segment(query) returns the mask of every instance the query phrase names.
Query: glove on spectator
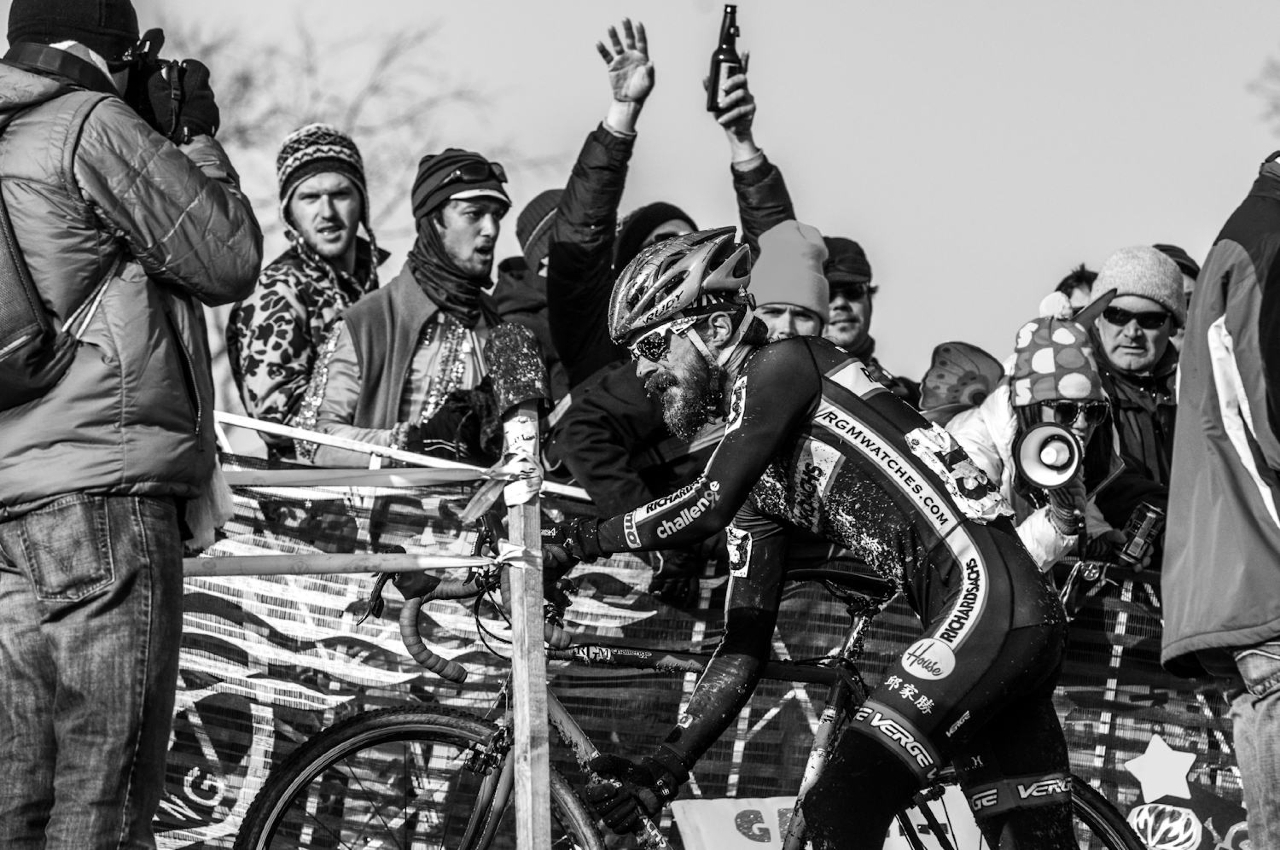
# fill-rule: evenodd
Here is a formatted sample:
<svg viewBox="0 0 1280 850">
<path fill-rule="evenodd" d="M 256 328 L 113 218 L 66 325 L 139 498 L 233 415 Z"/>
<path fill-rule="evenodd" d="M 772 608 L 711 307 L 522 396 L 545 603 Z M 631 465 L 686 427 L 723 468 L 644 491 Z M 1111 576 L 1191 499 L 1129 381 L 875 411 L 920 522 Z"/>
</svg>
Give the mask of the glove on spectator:
<svg viewBox="0 0 1280 850">
<path fill-rule="evenodd" d="M 471 390 L 455 390 L 447 396 L 442 406 L 426 424 L 410 426 L 406 433 L 404 447 L 406 451 L 483 465 L 494 463 L 500 455 L 502 447 L 502 432 L 493 395 L 486 382 Z"/>
<path fill-rule="evenodd" d="M 215 135 L 220 123 L 220 113 L 210 86 L 210 73 L 208 67 L 196 60 L 185 60 L 180 63 L 162 62 L 147 78 L 147 90 L 152 116 L 146 116 L 160 133 L 176 144 L 183 144 L 198 135 Z"/>
<path fill-rule="evenodd" d="M 688 778 L 688 772 L 672 754 L 659 751 L 656 756 L 646 756 L 635 762 L 618 756 L 602 755 L 590 761 L 589 768 L 605 781 L 592 781 L 584 790 L 587 802 L 610 829 L 619 835 L 634 832 L 639 825 L 641 816 L 655 817 L 667 803 L 677 795 L 681 784 Z"/>
<path fill-rule="evenodd" d="M 1082 472 L 1078 471 L 1065 485 L 1046 491 L 1049 504 L 1049 519 L 1059 532 L 1067 536 L 1080 533 L 1083 523 L 1083 511 L 1087 497 Z"/>
</svg>

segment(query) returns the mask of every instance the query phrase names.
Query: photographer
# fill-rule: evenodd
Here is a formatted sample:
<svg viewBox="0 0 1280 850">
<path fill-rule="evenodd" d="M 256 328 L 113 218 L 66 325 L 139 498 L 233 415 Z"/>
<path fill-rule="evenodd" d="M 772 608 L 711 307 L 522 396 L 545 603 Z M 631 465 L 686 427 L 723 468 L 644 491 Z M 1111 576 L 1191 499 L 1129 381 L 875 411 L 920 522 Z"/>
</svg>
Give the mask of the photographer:
<svg viewBox="0 0 1280 850">
<path fill-rule="evenodd" d="M 207 69 L 198 62 L 159 63 L 155 30 L 148 51 L 140 50 L 136 14 L 128 0 L 12 0 L 9 22 L 10 49 L 0 64 L 0 189 L 18 249 L 0 258 L 25 272 L 55 327 L 77 326 L 78 343 L 61 378 L 22 404 L 0 397 L 0 796 L 0 847 L 154 847 L 151 823 L 162 792 L 181 636 L 183 545 L 215 472 L 211 382 L 201 306 L 230 303 L 249 294 L 261 265 L 261 232 L 223 150 L 212 138 L 219 121 Z"/>
</svg>

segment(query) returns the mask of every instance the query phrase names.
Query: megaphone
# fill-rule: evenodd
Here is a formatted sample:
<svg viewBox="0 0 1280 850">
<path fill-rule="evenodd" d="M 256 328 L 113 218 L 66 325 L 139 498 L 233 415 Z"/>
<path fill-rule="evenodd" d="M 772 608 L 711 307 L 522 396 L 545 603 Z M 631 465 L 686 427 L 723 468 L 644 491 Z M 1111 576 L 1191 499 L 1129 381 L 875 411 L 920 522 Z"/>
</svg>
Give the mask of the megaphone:
<svg viewBox="0 0 1280 850">
<path fill-rule="evenodd" d="M 1016 468 L 1025 479 L 1035 486 L 1046 489 L 1054 489 L 1064 486 L 1078 470 L 1083 458 L 1083 447 L 1070 429 L 1055 423 L 1044 422 L 1033 425 L 1019 439 L 1014 447 L 1013 458 Z"/>
</svg>

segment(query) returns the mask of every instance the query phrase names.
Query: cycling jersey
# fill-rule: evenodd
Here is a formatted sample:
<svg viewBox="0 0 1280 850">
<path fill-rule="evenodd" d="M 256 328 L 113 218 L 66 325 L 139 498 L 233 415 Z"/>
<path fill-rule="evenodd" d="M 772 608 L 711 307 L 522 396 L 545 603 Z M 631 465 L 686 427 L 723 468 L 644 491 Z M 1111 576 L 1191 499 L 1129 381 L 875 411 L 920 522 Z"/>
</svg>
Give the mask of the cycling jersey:
<svg viewBox="0 0 1280 850">
<path fill-rule="evenodd" d="M 598 524 L 598 542 L 603 553 L 671 547 L 699 540 L 728 525 L 731 576 L 724 638 L 666 746 L 691 765 L 742 709 L 768 656 L 783 581 L 793 553 L 821 539 L 844 547 L 901 590 L 926 625 L 925 635 L 905 652 L 853 720 L 863 734 L 892 751 L 920 779 L 928 778 L 943 761 L 963 753 L 975 726 L 1024 692 L 1039 690 L 1056 669 L 1063 639 L 1063 616 L 1054 591 L 1018 542 L 1000 493 L 948 434 L 868 376 L 861 363 L 821 338 L 790 338 L 751 352 L 732 386 L 726 434 L 699 480 L 675 493 Z M 1064 747 L 1045 768 L 1066 770 Z"/>
</svg>

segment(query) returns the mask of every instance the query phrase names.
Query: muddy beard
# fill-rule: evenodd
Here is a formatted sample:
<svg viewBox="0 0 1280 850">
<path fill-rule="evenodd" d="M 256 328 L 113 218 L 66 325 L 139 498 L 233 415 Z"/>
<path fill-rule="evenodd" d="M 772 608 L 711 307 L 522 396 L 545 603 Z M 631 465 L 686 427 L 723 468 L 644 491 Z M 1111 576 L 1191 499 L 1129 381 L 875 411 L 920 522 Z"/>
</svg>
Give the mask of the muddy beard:
<svg viewBox="0 0 1280 850">
<path fill-rule="evenodd" d="M 660 400 L 664 422 L 672 433 L 683 440 L 692 441 L 708 421 L 719 413 L 723 400 L 723 369 L 700 362 L 679 378 L 672 372 L 656 372 L 645 383 L 646 391 Z"/>
</svg>

